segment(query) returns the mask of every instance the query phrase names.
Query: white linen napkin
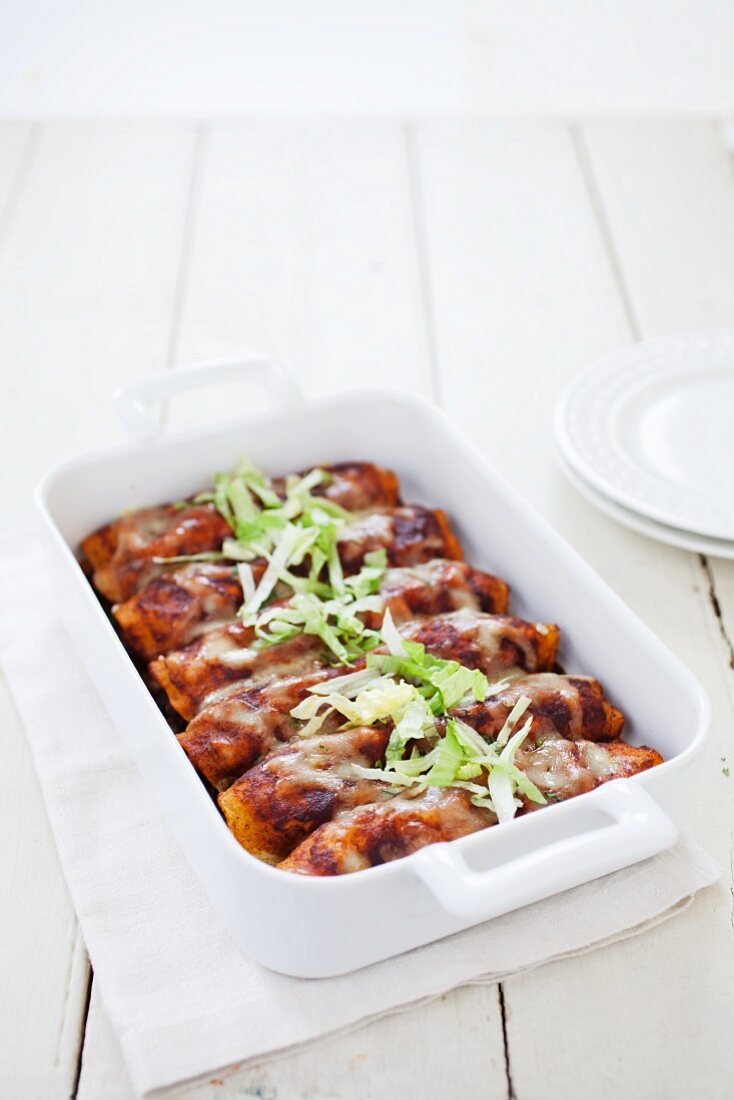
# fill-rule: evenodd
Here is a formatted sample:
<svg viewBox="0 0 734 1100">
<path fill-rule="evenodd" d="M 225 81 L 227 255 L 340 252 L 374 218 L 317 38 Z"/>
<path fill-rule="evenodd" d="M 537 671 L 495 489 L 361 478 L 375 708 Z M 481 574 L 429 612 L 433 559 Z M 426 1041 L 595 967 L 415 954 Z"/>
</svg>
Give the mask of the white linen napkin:
<svg viewBox="0 0 734 1100">
<path fill-rule="evenodd" d="M 166 825 L 150 790 L 121 746 L 109 716 L 53 612 L 54 598 L 44 580 L 42 556 L 36 540 L 11 536 L 0 544 L 0 662 L 28 733 L 59 854 L 106 1009 L 116 1031 L 134 1088 L 141 1096 L 210 1074 L 231 1064 L 261 1061 L 324 1036 L 440 995 L 460 984 L 495 981 L 553 960 L 639 933 L 685 908 L 697 890 L 714 882 L 720 874 L 712 860 L 689 840 L 648 861 L 407 954 L 347 976 L 317 981 L 284 977 L 265 970 L 243 955 L 215 915 Z"/>
</svg>

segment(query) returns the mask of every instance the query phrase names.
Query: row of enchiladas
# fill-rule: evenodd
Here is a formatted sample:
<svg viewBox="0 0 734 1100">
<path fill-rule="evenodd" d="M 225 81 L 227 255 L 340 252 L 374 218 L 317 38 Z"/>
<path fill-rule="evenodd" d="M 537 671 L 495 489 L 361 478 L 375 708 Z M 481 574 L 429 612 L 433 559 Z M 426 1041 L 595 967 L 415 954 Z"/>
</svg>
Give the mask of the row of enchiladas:
<svg viewBox="0 0 734 1100">
<path fill-rule="evenodd" d="M 462 547 L 443 511 L 402 503 L 395 473 L 357 461 L 272 480 L 252 472 L 218 480 L 216 489 L 182 501 L 125 514 L 85 538 L 81 562 L 174 729 L 182 748 L 217 800 L 229 828 L 251 854 L 290 871 L 315 875 L 342 874 L 398 858 L 436 841 L 453 839 L 503 821 L 510 815 L 575 796 L 615 777 L 631 775 L 662 761 L 656 750 L 628 745 L 621 736 L 625 720 L 594 678 L 557 671 L 558 626 L 526 621 L 508 614 L 509 590 L 504 581 L 463 562 Z"/>
</svg>

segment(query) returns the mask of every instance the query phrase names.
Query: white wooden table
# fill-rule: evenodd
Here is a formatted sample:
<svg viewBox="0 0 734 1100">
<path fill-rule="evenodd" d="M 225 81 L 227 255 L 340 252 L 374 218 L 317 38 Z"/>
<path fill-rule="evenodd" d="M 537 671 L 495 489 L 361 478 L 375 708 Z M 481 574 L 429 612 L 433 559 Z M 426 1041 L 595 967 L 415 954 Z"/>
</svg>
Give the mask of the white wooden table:
<svg viewBox="0 0 734 1100">
<path fill-rule="evenodd" d="M 734 1023 L 734 781 L 723 770 L 734 758 L 734 566 L 654 544 L 601 517 L 568 487 L 554 465 L 551 410 L 562 385 L 597 356 L 632 339 L 688 327 L 734 325 L 734 178 L 719 119 L 574 124 L 483 121 L 391 124 L 0 124 L 0 427 L 3 443 L 2 529 L 31 522 L 30 489 L 44 468 L 61 456 L 120 436 L 107 402 L 108 391 L 125 379 L 191 360 L 257 347 L 285 357 L 309 393 L 369 382 L 407 386 L 432 395 L 700 677 L 712 696 L 715 719 L 710 749 L 690 819 L 690 831 L 725 868 L 725 880 L 678 918 L 641 938 L 548 967 L 493 988 L 470 989 L 196 1092 L 196 1096 L 276 1098 L 469 1097 L 721 1098 L 731 1096 L 731 1046 Z M 61 874 L 21 723 L 1 682 L 3 767 L 0 771 L 0 1096 L 121 1100 L 131 1095 L 116 1042 L 101 1005 Z M 176 406 L 171 419 L 217 414 L 221 393 L 206 406 Z"/>
</svg>

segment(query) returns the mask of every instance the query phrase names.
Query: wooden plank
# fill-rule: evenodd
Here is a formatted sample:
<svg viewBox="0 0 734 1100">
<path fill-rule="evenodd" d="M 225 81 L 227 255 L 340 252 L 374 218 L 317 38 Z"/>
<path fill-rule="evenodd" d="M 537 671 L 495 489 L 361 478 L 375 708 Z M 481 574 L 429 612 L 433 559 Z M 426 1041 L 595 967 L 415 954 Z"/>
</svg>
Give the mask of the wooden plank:
<svg viewBox="0 0 734 1100">
<path fill-rule="evenodd" d="M 0 920 L 3 932 L 0 942 L 0 968 L 4 976 L 0 988 L 0 1025 L 9 1040 L 0 1044 L 0 1094 L 42 1099 L 69 1095 L 74 1080 L 81 1036 L 80 1029 L 89 978 L 88 965 L 72 906 L 61 871 L 29 748 L 4 680 L 0 679 L 0 720 L 3 730 L 4 767 L 0 771 L 0 793 L 6 821 L 14 826 L 0 830 Z"/>
<path fill-rule="evenodd" d="M 430 371 L 416 258 L 409 178 L 401 127 L 361 124 L 215 126 L 207 144 L 180 329 L 176 337 L 176 362 L 236 354 L 247 349 L 273 354 L 291 364 L 305 390 L 319 392 L 382 381 L 426 390 Z M 174 425 L 220 418 L 230 401 L 243 402 L 242 391 L 228 390 L 178 399 L 173 414 Z"/>
<path fill-rule="evenodd" d="M 366 124 L 304 126 L 218 126 L 204 139 L 185 266 L 180 276 L 180 329 L 171 335 L 175 362 L 232 355 L 250 347 L 290 360 L 303 387 L 314 393 L 362 383 L 397 384 L 431 392 L 432 377 L 412 192 L 411 166 L 402 127 Z M 241 1071 L 225 1084 L 196 1092 L 221 1097 L 248 1095 L 303 1097 L 328 1093 L 359 1098 L 406 1095 L 419 1089 L 427 1096 L 446 1095 L 450 1071 L 426 1059 L 427 1034 L 442 1042 L 447 1034 L 466 1056 L 451 1060 L 450 1081 L 468 1095 L 506 1096 L 502 1023 L 496 988 L 465 991 L 346 1036 L 320 1042 L 284 1061 Z M 83 1056 L 79 1095 L 88 1098 L 105 1096 L 122 1071 L 118 1051 L 94 996 Z M 169 418 L 171 426 L 220 417 L 231 401 L 257 401 L 252 395 L 229 389 L 177 399 Z"/>
<path fill-rule="evenodd" d="M 73 451 L 120 436 L 107 406 L 107 395 L 118 382 L 165 363 L 184 214 L 188 195 L 194 134 L 191 126 L 61 125 L 42 129 L 29 152 L 27 129 L 13 126 L 0 130 L 0 192 L 13 204 L 0 243 L 0 373 L 3 377 L 0 429 L 13 470 L 4 485 L 3 528 L 31 521 L 31 490 L 44 468 Z M 0 831 L 3 984 L 0 988 L 0 1030 L 13 1041 L 4 1043 L 0 1055 L 0 1091 L 3 1095 L 46 1098 L 69 1096 L 75 1081 L 88 983 L 88 965 L 57 858 L 26 740 L 4 685 L 0 693 L 0 724 L 6 733 L 0 795 L 14 829 Z"/>
<path fill-rule="evenodd" d="M 2 120 L 0 124 L 0 247 L 13 215 L 16 203 L 22 189 L 35 143 L 35 129 L 28 123 Z"/>
<path fill-rule="evenodd" d="M 721 638 L 696 557 L 655 544 L 610 522 L 575 495 L 554 468 L 551 409 L 563 385 L 596 354 L 632 338 L 624 296 L 615 279 L 615 257 L 605 255 L 605 236 L 570 135 L 560 128 L 476 123 L 457 129 L 435 124 L 421 129 L 417 139 L 441 383 L 456 417 L 501 469 L 544 511 L 612 585 L 705 680 L 719 719 L 702 789 L 691 817 L 692 831 L 726 864 L 734 824 L 729 787 L 717 763 L 733 710 L 731 679 Z M 707 892 L 683 917 L 641 939 L 514 979 L 505 984 L 511 1074 L 516 1095 L 532 1097 L 558 1093 L 570 1097 L 727 1095 L 721 1071 L 728 1051 L 734 1005 L 729 897 L 724 887 Z M 650 1032 L 650 1022 L 665 1019 L 665 1041 Z M 655 180 L 655 193 L 661 197 L 672 184 L 668 176 Z M 683 255 L 671 255 L 668 265 L 684 263 Z"/>
<path fill-rule="evenodd" d="M 0 373 L 4 379 L 0 426 L 7 453 L 13 456 L 15 476 L 8 482 L 2 526 L 31 522 L 30 490 L 48 466 L 78 450 L 122 438 L 107 398 L 116 384 L 165 366 L 184 213 L 187 199 L 194 143 L 194 127 L 119 123 L 107 125 L 57 125 L 42 130 L 29 174 L 7 231 L 0 263 Z"/>
<path fill-rule="evenodd" d="M 690 328 L 734 326 L 734 182 L 731 159 L 724 146 L 720 126 L 708 121 L 660 121 L 634 123 L 597 123 L 584 126 L 581 140 L 587 151 L 589 166 L 642 336 Z"/>
<path fill-rule="evenodd" d="M 398 1100 L 414 1096 L 434 1098 L 452 1097 L 469 1082 L 472 1090 L 464 1094 L 490 1100 L 506 1100 L 504 1054 L 498 1045 L 487 1041 L 494 1023 L 493 1010 L 482 988 L 464 988 L 418 1009 L 376 1021 L 347 1035 L 323 1040 L 303 1051 L 255 1068 L 213 1075 L 209 1080 L 176 1091 L 176 1100 L 242 1100 L 245 1096 L 265 1100 L 328 1097 L 356 1100 Z M 77 1100 L 133 1100 L 133 1093 L 127 1081 L 119 1044 L 98 996 L 93 993 Z M 432 1043 L 450 1046 L 451 1057 L 427 1057 Z"/>
</svg>

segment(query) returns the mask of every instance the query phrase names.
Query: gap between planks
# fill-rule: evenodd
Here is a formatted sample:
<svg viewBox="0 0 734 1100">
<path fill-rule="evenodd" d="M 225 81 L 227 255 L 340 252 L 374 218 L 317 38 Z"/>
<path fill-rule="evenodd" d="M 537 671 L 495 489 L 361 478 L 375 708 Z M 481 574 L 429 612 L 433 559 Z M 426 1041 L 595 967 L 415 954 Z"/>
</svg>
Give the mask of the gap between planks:
<svg viewBox="0 0 734 1100">
<path fill-rule="evenodd" d="M 70 1100 L 76 1100 L 78 1094 L 81 1076 L 84 1047 L 89 1016 L 94 975 L 93 968 L 89 964 L 87 983 L 78 1032 L 78 1049 L 72 1088 L 70 1095 Z"/>
<path fill-rule="evenodd" d="M 512 1068 L 508 1038 L 507 1019 L 507 1012 L 503 985 L 500 981 L 498 984 L 498 995 L 501 1018 L 507 1089 L 507 1100 L 516 1100 L 516 1094 L 512 1074 Z"/>
<path fill-rule="evenodd" d="M 4 246 L 6 238 L 14 217 L 19 202 L 34 161 L 42 128 L 37 121 L 30 125 L 17 166 L 5 201 L 0 210 L 0 250 Z"/>
<path fill-rule="evenodd" d="M 425 211 L 421 176 L 416 144 L 416 123 L 411 121 L 406 121 L 403 126 L 406 165 L 409 187 L 409 195 L 418 273 L 420 300 L 428 353 L 431 386 L 435 402 L 443 408 L 441 380 L 435 321 L 435 315 L 429 267 Z"/>
<path fill-rule="evenodd" d="M 165 365 L 166 370 L 174 369 L 177 365 L 185 303 L 187 295 L 198 213 L 200 208 L 202 183 L 209 145 L 210 127 L 202 122 L 197 122 L 191 161 L 189 187 L 184 217 L 181 248 L 178 270 L 174 292 L 170 333 Z M 169 412 L 169 401 L 162 401 L 159 413 L 159 422 L 162 428 L 166 425 Z"/>
<path fill-rule="evenodd" d="M 610 224 L 605 210 L 601 193 L 596 177 L 584 134 L 580 124 L 576 122 L 569 126 L 570 136 L 598 230 L 631 332 L 635 340 L 641 340 L 641 328 L 632 301 L 631 293 L 624 276 L 620 257 L 614 241 Z"/>
<path fill-rule="evenodd" d="M 705 577 L 708 596 L 720 632 L 728 653 L 730 667 L 734 672 L 734 643 L 728 632 L 717 593 L 715 578 L 706 554 L 698 554 L 699 561 Z"/>
</svg>

